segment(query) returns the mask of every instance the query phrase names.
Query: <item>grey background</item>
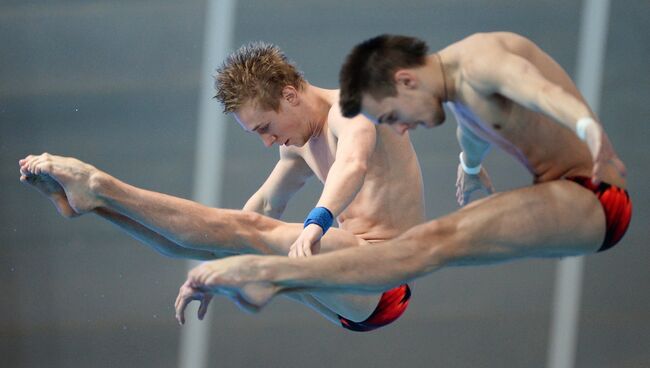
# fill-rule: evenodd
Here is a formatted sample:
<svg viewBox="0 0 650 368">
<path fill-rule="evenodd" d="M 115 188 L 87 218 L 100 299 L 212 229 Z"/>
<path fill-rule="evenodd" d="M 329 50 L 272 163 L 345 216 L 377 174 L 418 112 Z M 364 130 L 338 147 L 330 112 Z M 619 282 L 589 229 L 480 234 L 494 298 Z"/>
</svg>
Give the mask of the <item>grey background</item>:
<svg viewBox="0 0 650 368">
<path fill-rule="evenodd" d="M 0 2 L 0 263 L 0 367 L 176 367 L 180 331 L 173 318 L 173 301 L 185 274 L 185 262 L 161 257 L 93 215 L 65 221 L 42 196 L 19 183 L 17 160 L 30 153 L 48 152 L 78 157 L 134 185 L 187 198 L 191 195 L 199 83 L 210 75 L 200 75 L 204 1 L 5 1 Z M 531 260 L 496 266 L 445 270 L 418 281 L 409 311 L 395 324 L 371 334 L 350 333 L 329 323 L 304 307 L 279 298 L 259 315 L 244 314 L 222 298 L 212 303 L 211 367 L 543 367 L 545 360 L 556 262 Z M 646 367 L 650 365 L 649 235 L 648 150 L 650 103 L 650 5 L 646 0 L 612 1 L 600 117 L 629 171 L 629 187 L 635 206 L 631 228 L 621 244 L 610 252 L 587 257 L 577 357 L 577 367 Z M 360 1 L 340 3 L 309 0 L 238 1 L 233 47 L 255 39 L 277 43 L 302 69 L 312 84 L 335 89 L 340 63 L 353 44 L 380 33 L 403 33 L 425 38 L 433 51 L 477 31 L 510 30 L 530 37 L 574 74 L 580 1 L 451 1 Z M 453 197 L 457 152 L 452 121 L 437 129 L 417 131 L 413 138 L 423 170 L 429 219 L 456 209 Z M 224 207 L 240 208 L 272 169 L 278 154 L 228 120 L 224 196 Z M 496 151 L 485 162 L 499 190 L 527 185 L 531 178 L 513 160 Z M 317 200 L 321 186 L 313 181 L 294 199 L 284 218 L 298 222 Z"/>
</svg>

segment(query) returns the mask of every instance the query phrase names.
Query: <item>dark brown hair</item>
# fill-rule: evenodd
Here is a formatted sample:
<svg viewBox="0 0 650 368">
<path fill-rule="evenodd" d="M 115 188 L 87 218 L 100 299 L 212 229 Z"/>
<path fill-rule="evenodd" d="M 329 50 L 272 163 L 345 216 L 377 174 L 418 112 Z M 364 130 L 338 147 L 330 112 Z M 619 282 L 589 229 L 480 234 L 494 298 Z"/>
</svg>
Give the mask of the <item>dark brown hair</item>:
<svg viewBox="0 0 650 368">
<path fill-rule="evenodd" d="M 367 40 L 355 46 L 346 58 L 340 72 L 339 79 L 341 91 L 340 95 L 340 106 L 342 113 L 345 117 L 353 117 L 360 113 L 362 96 L 365 92 L 377 99 L 396 95 L 397 91 L 393 79 L 394 72 L 401 68 L 411 68 L 425 65 L 428 48 L 425 42 L 413 37 L 385 34 Z"/>
<path fill-rule="evenodd" d="M 253 101 L 265 109 L 278 111 L 283 88 L 289 85 L 301 90 L 305 81 L 302 74 L 277 46 L 262 42 L 254 42 L 243 46 L 229 55 L 224 62 L 218 69 L 215 78 L 216 99 L 220 100 L 225 113 L 231 113 L 236 111 L 249 101 Z"/>
</svg>

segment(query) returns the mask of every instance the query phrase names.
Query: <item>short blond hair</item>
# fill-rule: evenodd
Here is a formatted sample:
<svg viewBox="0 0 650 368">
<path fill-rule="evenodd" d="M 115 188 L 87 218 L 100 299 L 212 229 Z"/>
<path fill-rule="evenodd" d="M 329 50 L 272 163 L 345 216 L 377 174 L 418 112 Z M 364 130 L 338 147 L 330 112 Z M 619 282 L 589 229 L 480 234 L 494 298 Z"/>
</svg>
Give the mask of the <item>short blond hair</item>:
<svg viewBox="0 0 650 368">
<path fill-rule="evenodd" d="M 278 111 L 283 88 L 289 85 L 301 90 L 305 81 L 302 74 L 277 46 L 262 42 L 254 42 L 243 46 L 228 56 L 224 62 L 217 70 L 215 78 L 216 99 L 220 101 L 223 106 L 224 113 L 231 113 L 237 111 L 247 102 L 252 101 L 265 109 Z"/>
</svg>

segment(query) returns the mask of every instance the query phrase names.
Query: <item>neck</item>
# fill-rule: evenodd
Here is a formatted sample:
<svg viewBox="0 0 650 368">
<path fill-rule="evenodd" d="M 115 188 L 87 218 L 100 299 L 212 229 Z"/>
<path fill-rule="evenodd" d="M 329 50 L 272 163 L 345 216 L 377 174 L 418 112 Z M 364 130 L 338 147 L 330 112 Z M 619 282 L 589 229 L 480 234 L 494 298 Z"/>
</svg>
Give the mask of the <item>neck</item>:
<svg viewBox="0 0 650 368">
<path fill-rule="evenodd" d="M 426 79 L 435 97 L 439 98 L 443 102 L 455 100 L 455 85 L 450 65 L 446 63 L 445 54 L 440 52 L 438 52 L 428 56 L 427 63 L 427 75 L 430 77 Z"/>
<path fill-rule="evenodd" d="M 306 82 L 305 81 L 304 93 L 304 97 L 303 101 L 305 102 L 304 108 L 306 109 L 305 114 L 311 135 L 312 138 L 316 138 L 321 135 L 326 123 L 329 112 L 334 102 L 332 98 L 332 91 L 313 86 Z"/>
</svg>

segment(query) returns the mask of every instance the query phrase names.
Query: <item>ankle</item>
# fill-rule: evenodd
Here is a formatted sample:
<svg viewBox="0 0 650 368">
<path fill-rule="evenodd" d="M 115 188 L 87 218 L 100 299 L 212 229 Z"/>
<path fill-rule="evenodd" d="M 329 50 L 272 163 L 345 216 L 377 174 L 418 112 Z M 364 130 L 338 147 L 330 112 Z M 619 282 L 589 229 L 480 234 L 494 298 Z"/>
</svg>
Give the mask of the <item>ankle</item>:
<svg viewBox="0 0 650 368">
<path fill-rule="evenodd" d="M 111 181 L 113 178 L 109 175 L 95 168 L 88 178 L 88 188 L 91 194 L 98 200 L 103 203 L 109 195 L 109 190 Z"/>
</svg>

